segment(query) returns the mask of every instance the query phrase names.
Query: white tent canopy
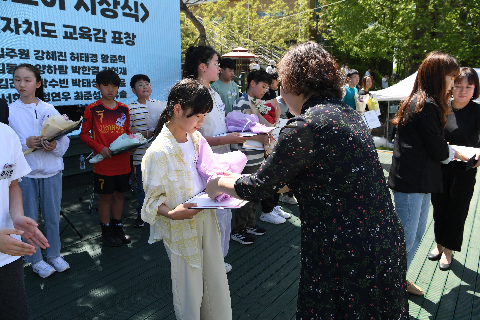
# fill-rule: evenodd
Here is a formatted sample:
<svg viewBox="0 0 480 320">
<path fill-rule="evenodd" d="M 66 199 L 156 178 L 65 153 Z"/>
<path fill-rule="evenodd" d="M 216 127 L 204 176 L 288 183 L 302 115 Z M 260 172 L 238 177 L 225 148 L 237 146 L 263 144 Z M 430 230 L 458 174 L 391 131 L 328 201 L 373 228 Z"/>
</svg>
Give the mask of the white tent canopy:
<svg viewBox="0 0 480 320">
<path fill-rule="evenodd" d="M 416 71 L 415 73 L 394 85 L 385 89 L 376 91 L 371 91 L 370 94 L 379 101 L 399 101 L 408 96 L 409 96 L 412 91 L 416 77 L 417 73 Z M 474 68 L 476 72 L 480 75 L 480 68 Z M 480 102 L 480 99 L 475 100 Z"/>
</svg>

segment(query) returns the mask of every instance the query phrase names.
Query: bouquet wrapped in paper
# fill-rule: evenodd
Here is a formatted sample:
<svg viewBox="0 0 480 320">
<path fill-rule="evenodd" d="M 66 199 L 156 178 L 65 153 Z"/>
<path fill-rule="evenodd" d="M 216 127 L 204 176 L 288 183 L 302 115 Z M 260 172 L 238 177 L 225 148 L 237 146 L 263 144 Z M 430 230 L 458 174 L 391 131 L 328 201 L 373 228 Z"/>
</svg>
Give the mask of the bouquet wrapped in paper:
<svg viewBox="0 0 480 320">
<path fill-rule="evenodd" d="M 199 140 L 198 156 L 196 166 L 199 173 L 207 182 L 212 179 L 214 179 L 219 176 L 223 176 L 225 171 L 235 173 L 241 173 L 243 170 L 247 162 L 247 158 L 245 154 L 240 151 L 229 152 L 224 154 L 215 154 L 206 140 L 203 138 Z M 222 193 L 215 199 L 219 202 L 231 198 L 229 195 Z"/>
<path fill-rule="evenodd" d="M 167 102 L 165 101 L 151 101 L 147 100 L 146 105 L 148 112 L 145 116 L 145 122 L 146 120 L 148 130 L 154 130 L 156 127 L 161 114 L 166 107 Z"/>
<path fill-rule="evenodd" d="M 365 112 L 366 107 L 367 103 L 370 97 L 371 96 L 367 94 L 363 95 L 355 94 L 355 98 L 356 109 L 357 111 L 362 113 Z"/>
<path fill-rule="evenodd" d="M 259 120 L 257 116 L 253 114 L 246 114 L 239 112 L 231 112 L 227 114 L 225 119 L 228 132 L 250 132 L 258 134 L 263 133 L 268 133 L 275 128 L 272 127 L 267 127 L 264 125 L 259 123 Z"/>
<path fill-rule="evenodd" d="M 368 110 L 372 111 L 376 111 L 378 115 L 380 115 L 380 111 L 379 107 L 378 102 L 376 99 L 371 96 L 370 95 L 370 99 L 367 102 Z"/>
<path fill-rule="evenodd" d="M 67 134 L 79 128 L 82 122 L 83 118 L 82 116 L 79 121 L 72 121 L 65 115 L 54 114 L 43 121 L 42 128 L 40 135 L 42 142 L 46 140 L 50 141 L 57 140 L 61 138 Z M 37 149 L 34 148 L 30 148 L 23 153 L 26 155 Z"/>
<path fill-rule="evenodd" d="M 128 135 L 129 134 L 124 133 L 115 140 L 110 144 L 109 148 L 112 153 L 112 156 L 124 152 L 134 149 L 149 142 L 146 140 L 141 133 L 132 134 Z M 98 154 L 89 160 L 90 163 L 97 163 L 103 160 L 105 158 L 100 154 Z"/>
</svg>

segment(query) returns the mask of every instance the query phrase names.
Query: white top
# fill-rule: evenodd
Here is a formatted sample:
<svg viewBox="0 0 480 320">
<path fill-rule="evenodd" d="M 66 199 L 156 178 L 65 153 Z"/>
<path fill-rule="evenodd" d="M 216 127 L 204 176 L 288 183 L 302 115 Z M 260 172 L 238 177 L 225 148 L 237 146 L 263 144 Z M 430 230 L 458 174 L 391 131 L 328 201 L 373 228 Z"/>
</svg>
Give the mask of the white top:
<svg viewBox="0 0 480 320">
<path fill-rule="evenodd" d="M 137 101 L 132 102 L 128 105 L 129 109 L 130 119 L 130 129 L 139 132 L 145 132 L 149 129 L 149 139 L 154 133 L 155 128 L 161 113 L 165 107 L 164 103 L 154 99 L 149 99 L 146 104 L 142 104 Z M 134 153 L 133 158 L 133 165 L 141 165 L 142 159 L 146 151 L 151 144 L 150 142 L 145 145 L 138 147 Z M 153 123 L 148 123 L 153 121 L 155 124 L 154 126 Z"/>
<path fill-rule="evenodd" d="M 0 229 L 14 229 L 13 223 L 10 216 L 9 207 L 9 187 L 11 182 L 24 176 L 30 172 L 30 168 L 22 152 L 22 148 L 20 140 L 14 131 L 6 125 L 0 122 L 0 136 L 2 140 L 2 148 L 3 152 L 0 152 L 0 169 L 2 170 L 0 174 Z M 20 258 L 20 256 L 11 256 L 0 252 L 0 268 Z M 20 235 L 10 235 L 16 239 L 21 240 Z"/>
<path fill-rule="evenodd" d="M 270 66 L 267 66 L 266 71 L 267 73 L 272 74 L 276 72 L 276 68 L 272 66 L 268 65 Z"/>
<path fill-rule="evenodd" d="M 16 133 L 20 139 L 22 151 L 29 149 L 26 144 L 26 139 L 31 136 L 39 136 L 41 132 L 43 123 L 48 117 L 55 114 L 61 115 L 53 106 L 38 99 L 38 104 L 36 105 L 33 103 L 25 105 L 19 98 L 9 106 L 9 125 Z M 62 158 L 69 146 L 70 139 L 65 136 L 56 141 L 56 148 L 50 152 L 45 152 L 42 148 L 25 156 L 26 159 L 32 171 L 26 176 L 29 178 L 47 178 L 55 175 L 64 169 L 63 159 Z"/>
<path fill-rule="evenodd" d="M 184 143 L 179 143 L 180 146 L 184 154 L 184 159 L 190 171 L 192 172 L 194 185 L 194 193 L 197 194 L 204 190 L 206 186 L 206 183 L 200 175 L 196 167 L 196 154 L 191 135 L 187 133 L 187 137 L 188 141 Z"/>
<path fill-rule="evenodd" d="M 389 84 L 388 83 L 388 79 L 384 77 L 383 79 L 382 77 L 382 87 L 383 89 L 388 88 Z"/>
<path fill-rule="evenodd" d="M 225 120 L 225 105 L 221 99 L 220 95 L 215 91 L 213 89 L 209 89 L 213 102 L 213 108 L 211 112 L 207 114 L 204 122 L 199 130 L 200 133 L 204 136 L 210 137 L 227 132 L 227 128 Z M 230 151 L 230 147 L 227 143 L 227 145 L 211 146 L 213 153 L 218 153 L 222 154 Z"/>
<path fill-rule="evenodd" d="M 370 72 L 368 70 L 365 72 L 365 76 L 371 76 Z"/>
<path fill-rule="evenodd" d="M 260 65 L 259 64 L 255 64 L 252 68 L 252 70 L 260 70 Z"/>
</svg>

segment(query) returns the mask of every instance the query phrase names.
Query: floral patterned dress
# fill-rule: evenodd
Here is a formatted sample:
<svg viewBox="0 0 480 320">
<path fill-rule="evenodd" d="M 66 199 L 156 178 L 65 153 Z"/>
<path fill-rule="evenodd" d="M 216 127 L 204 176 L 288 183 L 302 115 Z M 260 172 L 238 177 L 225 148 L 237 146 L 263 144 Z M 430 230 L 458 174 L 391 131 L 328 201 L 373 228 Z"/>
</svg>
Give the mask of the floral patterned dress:
<svg viewBox="0 0 480 320">
<path fill-rule="evenodd" d="M 236 192 L 242 198 L 255 201 L 273 194 L 286 184 L 293 191 L 299 203 L 301 224 L 301 273 L 297 306 L 297 319 L 408 319 L 408 294 L 406 288 L 406 255 L 403 228 L 392 203 L 381 165 L 368 129 L 356 111 L 337 99 L 327 100 L 310 99 L 304 105 L 300 116 L 290 120 L 282 132 L 273 152 L 262 165 L 256 174 L 238 179 L 235 185 Z"/>
</svg>

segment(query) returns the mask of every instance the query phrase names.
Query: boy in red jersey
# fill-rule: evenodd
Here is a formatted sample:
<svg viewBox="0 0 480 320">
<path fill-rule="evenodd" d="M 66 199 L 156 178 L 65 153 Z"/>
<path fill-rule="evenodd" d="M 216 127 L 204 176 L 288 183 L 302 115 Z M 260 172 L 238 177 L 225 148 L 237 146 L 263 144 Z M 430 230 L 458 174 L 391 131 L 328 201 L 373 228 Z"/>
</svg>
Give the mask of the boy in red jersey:
<svg viewBox="0 0 480 320">
<path fill-rule="evenodd" d="M 98 209 L 102 233 L 102 241 L 109 246 L 120 246 L 124 243 L 131 243 L 130 236 L 125 234 L 122 227 L 123 194 L 130 189 L 130 159 L 128 151 L 123 153 L 113 156 L 108 148 L 112 142 L 124 133 L 130 134 L 130 121 L 129 110 L 126 105 L 115 100 L 121 80 L 115 72 L 110 70 L 103 70 L 96 75 L 96 88 L 101 91 L 102 98 L 86 107 L 84 118 L 80 135 L 80 139 L 96 154 L 100 153 L 105 159 L 94 165 L 94 192 L 100 195 Z M 110 211 L 112 216 L 110 221 Z"/>
</svg>

